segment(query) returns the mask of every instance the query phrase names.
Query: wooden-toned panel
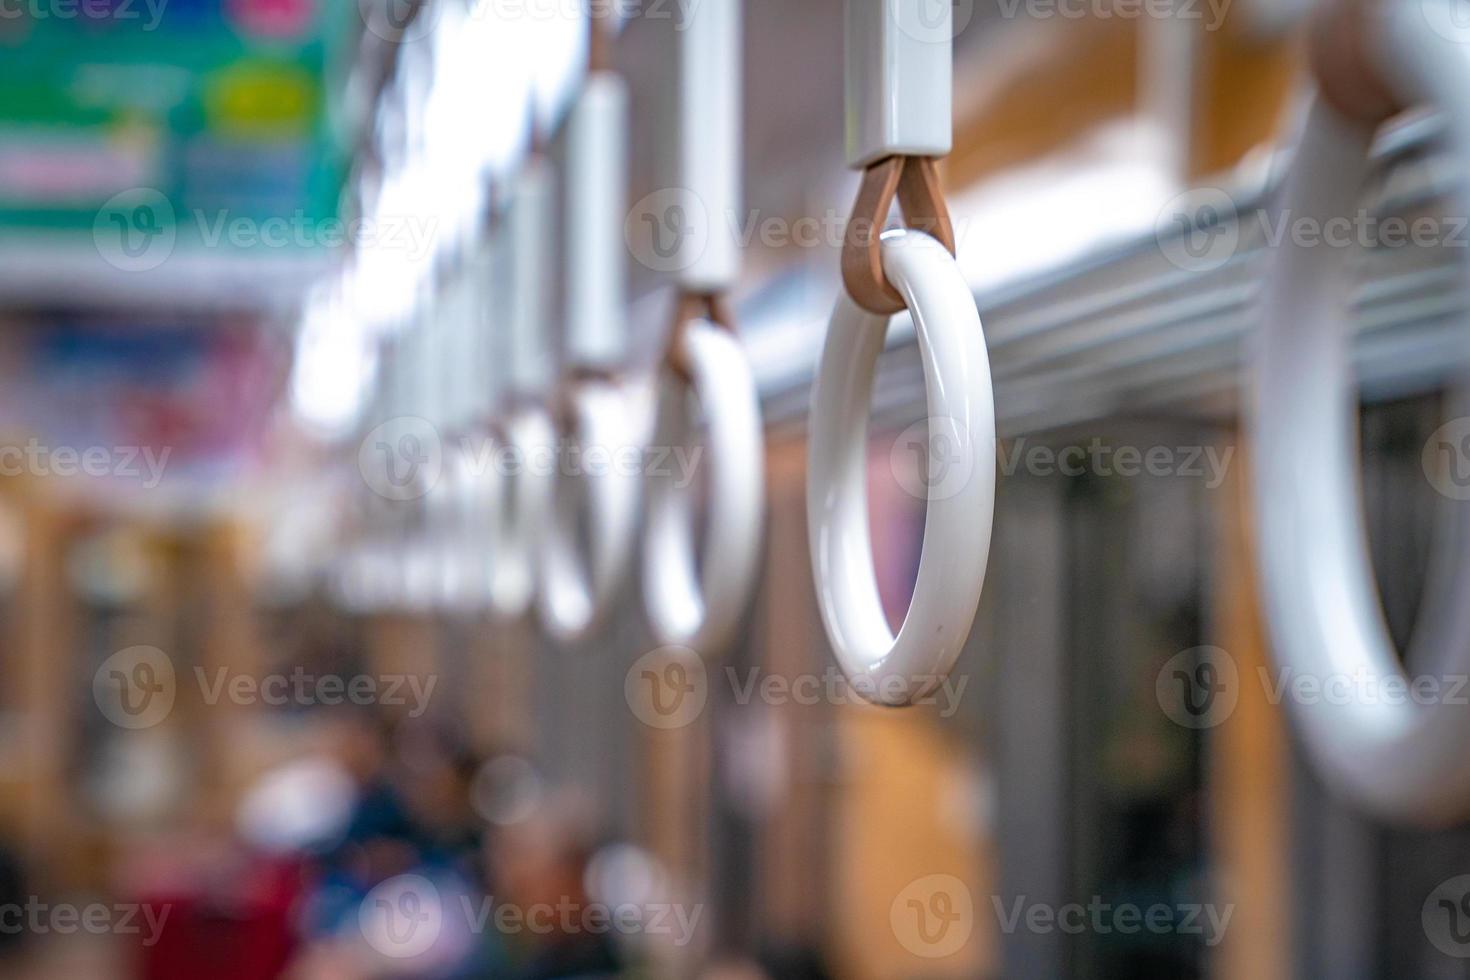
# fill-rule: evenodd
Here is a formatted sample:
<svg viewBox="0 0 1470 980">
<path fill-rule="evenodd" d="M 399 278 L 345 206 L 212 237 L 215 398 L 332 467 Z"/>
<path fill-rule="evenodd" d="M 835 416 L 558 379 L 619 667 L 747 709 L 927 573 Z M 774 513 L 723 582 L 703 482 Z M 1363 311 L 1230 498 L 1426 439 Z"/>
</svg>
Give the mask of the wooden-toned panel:
<svg viewBox="0 0 1470 980">
<path fill-rule="evenodd" d="M 1224 980 L 1283 980 L 1291 975 L 1291 764 L 1284 719 L 1257 679 L 1268 666 L 1246 498 L 1249 479 L 1241 459 L 1217 499 L 1222 530 L 1216 564 L 1213 601 L 1218 645 L 1234 660 L 1239 678 L 1239 698 L 1229 718 L 1212 730 L 1209 744 L 1210 818 L 1212 855 L 1219 870 L 1217 901 L 1234 906 L 1229 929 L 1219 952 L 1218 976 Z"/>
<path fill-rule="evenodd" d="M 1206 32 L 1201 46 L 1195 106 L 1199 118 L 1192 130 L 1191 177 L 1207 177 L 1230 168 L 1255 147 L 1272 144 L 1279 137 L 1284 115 L 1289 110 L 1296 86 L 1304 83 L 1302 48 L 1296 35 L 1262 37 L 1249 31 L 1232 10 L 1219 30 Z"/>
<path fill-rule="evenodd" d="M 1132 113 L 1136 100 L 1136 60 L 1139 47 L 1137 21 L 1055 19 L 1042 23 L 1000 23 L 980 45 L 968 71 L 961 63 L 956 80 L 955 148 L 945 162 L 945 177 L 948 187 L 961 187 L 1061 150 L 1098 123 Z"/>
</svg>

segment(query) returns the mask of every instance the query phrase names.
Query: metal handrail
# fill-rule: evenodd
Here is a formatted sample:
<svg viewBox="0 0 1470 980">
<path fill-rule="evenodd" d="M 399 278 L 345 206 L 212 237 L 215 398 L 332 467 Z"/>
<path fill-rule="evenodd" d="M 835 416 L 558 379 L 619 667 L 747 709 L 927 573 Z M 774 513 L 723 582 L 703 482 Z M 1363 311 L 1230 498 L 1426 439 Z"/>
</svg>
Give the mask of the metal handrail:
<svg viewBox="0 0 1470 980">
<path fill-rule="evenodd" d="M 1143 411 L 1231 414 L 1243 359 L 1240 348 L 1252 329 L 1269 246 L 1254 219 L 1275 197 L 1280 166 L 1269 181 L 1233 179 L 1239 208 L 1226 222 L 1249 218 L 1236 253 L 1218 269 L 1194 273 L 1169 263 L 1160 238 L 1148 233 L 1114 244 L 1055 269 L 976 294 L 992 354 L 999 428 L 1007 437 Z M 1466 312 L 1452 262 L 1440 249 L 1409 246 L 1364 251 L 1364 279 L 1358 293 L 1358 351 L 1361 386 L 1367 395 L 1432 389 L 1470 364 L 1470 344 L 1458 343 L 1454 328 Z M 1387 130 L 1374 149 L 1375 161 L 1391 190 L 1374 203 L 1382 217 L 1432 210 L 1446 194 L 1442 169 L 1435 166 L 1441 127 L 1437 118 L 1420 113 Z M 925 412 L 911 325 L 896 317 L 874 395 L 874 425 L 907 424 Z M 778 434 L 804 432 L 810 371 L 794 371 L 788 360 L 778 364 L 756 363 L 767 423 Z"/>
</svg>

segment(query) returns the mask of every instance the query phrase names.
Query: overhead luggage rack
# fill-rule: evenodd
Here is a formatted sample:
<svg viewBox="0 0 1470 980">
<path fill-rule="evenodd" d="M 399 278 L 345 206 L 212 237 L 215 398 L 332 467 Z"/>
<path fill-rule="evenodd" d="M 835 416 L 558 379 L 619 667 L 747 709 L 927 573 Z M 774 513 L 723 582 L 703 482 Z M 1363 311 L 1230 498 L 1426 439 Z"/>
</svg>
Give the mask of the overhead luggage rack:
<svg viewBox="0 0 1470 980">
<path fill-rule="evenodd" d="M 1270 181 L 1228 180 L 1225 194 L 1239 204 L 1233 213 L 1219 215 L 1219 235 L 1233 236 L 1237 244 L 1216 268 L 1190 269 L 1172 261 L 1171 237 L 1150 232 L 1105 248 L 1061 268 L 976 295 L 991 349 L 1000 433 L 1010 437 L 1117 416 L 1161 412 L 1228 420 L 1235 413 L 1244 345 L 1252 330 L 1265 267 L 1282 219 L 1270 210 L 1280 168 L 1275 166 Z M 1470 228 L 1457 229 L 1452 218 L 1442 228 L 1459 243 L 1437 248 L 1411 244 L 1363 249 L 1364 275 L 1359 289 L 1356 355 L 1363 390 L 1371 398 L 1430 389 L 1452 378 L 1470 362 L 1470 343 L 1456 328 L 1467 309 L 1450 248 L 1470 246 Z M 1406 119 L 1382 138 L 1374 152 L 1383 177 L 1381 194 L 1364 205 L 1377 218 L 1435 216 L 1446 189 L 1447 170 L 1437 157 L 1438 120 L 1422 115 Z M 874 395 L 874 426 L 905 424 L 924 415 L 923 381 L 912 328 L 901 316 L 895 321 Z M 768 422 L 779 430 L 804 428 L 808 375 L 794 376 L 788 367 L 758 363 Z"/>
</svg>

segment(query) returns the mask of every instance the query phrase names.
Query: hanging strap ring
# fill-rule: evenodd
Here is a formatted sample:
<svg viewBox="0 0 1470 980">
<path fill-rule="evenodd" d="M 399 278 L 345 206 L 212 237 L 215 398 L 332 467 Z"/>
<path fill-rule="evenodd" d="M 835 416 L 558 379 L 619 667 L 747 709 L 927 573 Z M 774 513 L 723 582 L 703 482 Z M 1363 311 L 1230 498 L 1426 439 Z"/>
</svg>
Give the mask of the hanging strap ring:
<svg viewBox="0 0 1470 980">
<path fill-rule="evenodd" d="M 439 573 L 440 598 L 448 607 L 470 609 L 483 592 L 483 580 L 475 573 L 484 556 L 480 549 L 484 542 L 475 540 L 484 503 L 494 491 L 488 490 L 479 450 L 484 448 L 473 431 L 467 430 L 446 433 L 443 476 L 429 500 L 431 511 L 429 519 Z"/>
<path fill-rule="evenodd" d="M 874 571 L 867 502 L 869 404 L 878 359 L 883 350 L 890 317 L 863 310 L 851 296 L 837 298 L 812 393 L 807 491 L 808 534 L 819 608 L 834 655 L 858 695 L 872 702 L 893 706 L 909 705 L 939 686 L 963 648 L 979 604 L 988 562 L 996 482 L 994 399 L 986 344 L 974 299 L 955 261 L 935 239 L 912 230 L 886 232 L 881 243 L 886 272 L 902 290 L 912 315 L 925 377 L 929 443 L 940 448 L 954 477 L 926 487 L 926 512 L 918 573 L 909 610 L 896 637 L 888 626 Z"/>
<path fill-rule="evenodd" d="M 628 452 L 641 453 L 646 440 L 645 401 L 628 381 L 610 372 L 577 372 L 558 392 L 556 412 L 561 466 L 554 485 L 540 563 L 539 616 L 545 631 L 562 644 L 583 641 L 604 623 L 622 590 L 631 559 L 638 520 L 641 473 L 626 462 Z M 586 514 L 585 559 L 579 542 L 582 512 Z"/>
<path fill-rule="evenodd" d="M 1470 814 L 1470 713 L 1461 705 L 1392 696 L 1393 689 L 1416 690 L 1416 680 L 1405 673 L 1384 619 L 1364 527 L 1356 385 L 1352 376 L 1355 268 L 1362 251 L 1323 240 L 1309 244 L 1287 234 L 1269 270 L 1251 378 L 1248 425 L 1254 452 L 1252 488 L 1262 600 L 1277 667 L 1329 689 L 1348 684 L 1349 697 L 1287 698 L 1287 708 L 1318 771 L 1334 790 L 1377 816 L 1411 824 L 1444 825 Z M 1470 166 L 1470 50 L 1448 36 L 1453 0 L 1426 0 L 1422 3 L 1349 4 L 1318 26 L 1316 65 L 1323 91 L 1309 118 L 1278 205 L 1290 221 L 1326 225 L 1353 218 L 1372 172 L 1369 154 L 1378 126 L 1401 104 L 1433 103 L 1445 113 L 1448 150 L 1462 168 Z M 1411 662 L 1432 669 L 1441 682 L 1470 668 L 1465 642 L 1466 596 L 1470 594 L 1470 541 L 1462 537 L 1455 544 L 1459 561 L 1443 593 L 1425 597 L 1449 615 L 1422 617 Z M 1450 214 L 1465 215 L 1470 193 L 1457 183 Z M 1461 277 L 1470 282 L 1470 257 L 1461 252 Z"/>
<path fill-rule="evenodd" d="M 935 158 L 894 154 L 865 168 L 850 220 L 845 231 L 841 263 L 843 281 L 847 293 L 866 311 L 876 314 L 895 314 L 905 309 L 904 300 L 885 275 L 880 240 L 895 197 L 909 227 L 926 233 L 944 246 L 952 257 L 956 252 L 955 234 L 946 203 L 943 198 Z"/>
<path fill-rule="evenodd" d="M 760 554 L 763 518 L 764 452 L 761 413 L 754 377 L 722 296 L 707 294 L 681 296 L 666 371 L 657 391 L 656 420 L 648 477 L 643 583 L 647 617 L 657 644 L 689 647 L 708 659 L 719 656 L 737 630 L 753 586 Z M 708 491 L 702 547 L 696 548 L 693 536 L 697 513 L 693 483 L 696 468 L 708 473 Z M 701 409 L 707 429 L 705 450 L 700 453 L 691 412 L 691 395 Z M 709 318 L 694 315 L 703 309 Z"/>
<path fill-rule="evenodd" d="M 504 490 L 503 480 L 494 463 L 496 437 L 490 424 L 478 420 L 468 431 L 456 467 L 457 526 L 460 530 L 460 563 L 469 600 L 478 604 L 487 600 L 495 559 L 493 548 L 498 537 L 497 528 Z"/>
<path fill-rule="evenodd" d="M 497 445 L 494 462 L 501 483 L 491 502 L 494 507 L 491 529 L 491 558 L 490 599 L 493 612 L 505 618 L 517 618 L 527 611 L 534 600 L 541 539 L 551 507 L 554 468 L 555 428 L 545 410 L 533 403 L 521 403 L 512 407 L 495 425 L 491 433 Z"/>
</svg>

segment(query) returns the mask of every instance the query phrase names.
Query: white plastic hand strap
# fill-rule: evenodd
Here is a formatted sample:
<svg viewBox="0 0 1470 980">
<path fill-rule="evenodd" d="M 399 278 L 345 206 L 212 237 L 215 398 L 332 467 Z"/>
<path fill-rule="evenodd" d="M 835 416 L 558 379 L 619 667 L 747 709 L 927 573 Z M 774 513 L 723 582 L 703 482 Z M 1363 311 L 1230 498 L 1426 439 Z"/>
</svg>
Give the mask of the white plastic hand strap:
<svg viewBox="0 0 1470 980">
<path fill-rule="evenodd" d="M 627 214 L 628 98 L 626 82 L 615 72 L 601 71 L 590 74 L 567 122 L 565 221 L 567 264 L 566 298 L 567 358 L 576 368 L 616 370 L 624 366 L 627 349 L 624 222 Z"/>
<path fill-rule="evenodd" d="M 553 508 L 544 540 L 540 571 L 540 616 L 544 630 L 562 643 L 583 640 L 607 618 L 626 584 L 632 560 L 639 516 L 641 468 L 637 463 L 647 438 L 647 405 L 637 389 L 623 382 L 591 380 L 571 386 L 564 411 L 568 414 L 562 470 L 555 484 Z M 585 500 L 586 558 L 582 557 L 579 530 Z"/>
<path fill-rule="evenodd" d="M 645 531 L 643 587 L 649 624 L 657 644 L 685 646 L 708 658 L 719 655 L 734 635 L 749 598 L 759 560 L 763 518 L 764 450 L 760 407 L 753 378 L 744 351 L 732 331 L 704 320 L 691 320 L 682 327 L 679 347 L 687 384 L 669 367 L 659 388 L 649 478 L 647 522 Z M 709 479 L 702 558 L 697 569 L 692 529 L 694 521 L 693 482 L 700 471 Z M 692 394 L 702 408 L 708 427 L 704 454 L 697 454 L 689 403 Z"/>
<path fill-rule="evenodd" d="M 1311 247 L 1288 234 L 1272 260 L 1256 357 L 1250 431 L 1256 455 L 1253 477 L 1262 595 L 1278 666 L 1320 685 L 1344 684 L 1355 696 L 1287 699 L 1311 756 L 1329 785 L 1379 816 L 1419 824 L 1444 824 L 1470 814 L 1470 709 L 1450 703 L 1423 704 L 1391 692 L 1412 690 L 1386 628 L 1371 567 L 1362 514 L 1355 387 L 1351 375 L 1353 265 L 1362 253 L 1321 240 Z M 1445 112 L 1450 150 L 1462 168 L 1470 167 L 1470 50 L 1435 29 L 1434 18 L 1452 24 L 1453 0 L 1428 0 L 1424 3 L 1386 3 L 1360 26 L 1371 57 L 1382 64 L 1383 79 L 1407 102 L 1431 102 Z M 1321 101 L 1313 108 L 1280 203 L 1288 220 L 1323 227 L 1356 215 L 1368 170 L 1368 152 L 1376 129 L 1365 103 L 1340 86 L 1333 91 L 1342 109 Z M 1470 647 L 1464 635 L 1449 635 L 1430 669 L 1461 675 L 1470 672 Z M 1470 214 L 1470 191 L 1457 181 L 1451 214 Z M 1454 586 L 1465 596 L 1470 554 L 1463 554 Z M 1470 283 L 1470 260 L 1461 249 L 1462 276 Z"/>
<path fill-rule="evenodd" d="M 533 156 L 519 177 L 509 212 L 512 316 L 508 362 L 508 409 L 496 425 L 493 463 L 502 480 L 493 532 L 493 562 L 490 593 L 492 607 L 497 614 L 511 618 L 526 613 L 534 598 L 540 539 L 548 518 L 555 466 L 555 431 L 541 401 L 550 379 L 550 363 L 546 340 L 550 262 L 551 175 L 545 161 Z"/>
<path fill-rule="evenodd" d="M 346 588 L 356 593 L 366 608 L 386 608 L 394 602 L 401 562 L 389 540 L 391 527 L 395 518 L 393 500 L 398 494 L 393 466 L 394 439 L 399 435 L 391 421 L 401 414 L 404 404 L 404 336 L 401 332 L 382 340 L 379 349 L 380 367 L 372 412 L 368 417 L 364 440 L 359 449 L 359 464 L 364 480 L 365 496 L 362 511 L 362 531 L 356 550 L 355 569 Z"/>
<path fill-rule="evenodd" d="M 437 532 L 443 557 L 445 601 L 456 608 L 472 609 L 484 600 L 486 585 L 487 504 L 498 490 L 487 462 L 485 439 L 477 426 L 489 415 L 481 409 L 480 392 L 491 387 L 482 358 L 484 340 L 479 305 L 485 284 L 483 256 L 475 254 L 450 287 L 448 317 L 450 345 L 444 364 L 453 410 L 442 429 L 444 470 Z"/>
<path fill-rule="evenodd" d="M 458 440 L 458 374 L 459 354 L 457 350 L 460 297 L 457 283 L 450 281 L 435 306 L 434 313 L 424 326 L 429 342 L 427 361 L 436 378 L 437 386 L 428 390 L 433 397 L 427 416 L 437 434 L 441 449 L 441 472 L 429 488 L 425 500 L 426 547 L 431 557 L 434 576 L 433 599 L 436 603 L 449 604 L 454 601 L 458 585 L 457 577 L 455 511 L 459 465 Z"/>
<path fill-rule="evenodd" d="M 504 549 L 500 538 L 505 516 L 501 507 L 509 485 L 497 461 L 501 435 L 490 422 L 500 404 L 509 344 L 506 315 L 507 300 L 512 292 L 512 273 L 509 268 L 509 243 L 503 235 L 492 235 L 485 243 L 475 262 L 475 308 L 472 312 L 473 347 L 469 354 L 474 383 L 469 411 L 470 434 L 462 454 L 462 522 L 469 556 L 465 573 L 475 602 L 488 602 L 493 610 L 500 610 L 494 580 L 504 573 L 496 559 Z M 521 585 L 501 583 L 500 597 L 514 599 Z"/>
<path fill-rule="evenodd" d="M 545 410 L 530 403 L 517 403 L 494 425 L 494 464 L 501 481 L 495 496 L 496 512 L 492 528 L 490 596 L 492 610 L 501 617 L 514 618 L 527 612 L 535 597 L 537 581 L 537 559 L 549 511 L 553 487 L 555 430 Z"/>
<path fill-rule="evenodd" d="M 989 554 L 995 487 L 995 429 L 993 395 L 986 345 L 973 297 L 955 261 L 941 244 L 922 232 L 888 231 L 880 241 L 886 277 L 899 291 L 912 315 L 927 386 L 928 444 L 942 447 L 948 465 L 963 476 L 956 489 L 947 478 L 928 501 L 919 570 L 910 608 L 896 638 L 885 619 L 874 572 L 867 511 L 868 410 L 875 367 L 883 348 L 889 317 L 865 311 L 848 295 L 838 297 L 812 396 L 807 503 L 810 547 L 821 615 L 838 662 L 860 696 L 890 706 L 910 703 L 940 684 L 967 640 L 980 598 Z"/>
<path fill-rule="evenodd" d="M 554 212 L 553 174 L 547 161 L 539 156 L 531 156 L 518 176 L 508 214 L 511 280 L 510 310 L 511 316 L 507 382 L 511 395 L 536 397 L 544 393 L 551 380 L 552 366 L 548 341 L 553 257 L 553 240 L 550 233 Z"/>
<path fill-rule="evenodd" d="M 679 34 L 680 178 L 709 227 L 708 235 L 683 235 L 679 294 L 658 389 L 644 549 L 643 587 L 648 621 L 657 644 L 687 646 L 706 658 L 719 656 L 735 634 L 754 585 L 763 527 L 764 444 L 760 405 L 750 365 L 736 335 L 724 293 L 738 278 L 739 253 L 733 220 L 738 211 L 740 171 L 740 0 L 703 0 L 689 10 L 689 20 Z M 696 551 L 692 527 L 696 518 L 692 485 L 700 473 L 709 473 L 703 547 Z M 691 398 L 698 402 L 707 423 L 706 451 L 700 455 L 691 418 Z"/>
<path fill-rule="evenodd" d="M 575 373 L 564 381 L 560 415 L 564 422 L 561 464 L 540 564 L 539 610 L 543 628 L 561 643 L 578 642 L 602 623 L 626 582 L 637 527 L 641 472 L 635 463 L 647 436 L 647 408 L 641 390 L 611 373 L 622 366 L 626 353 L 622 222 L 625 214 L 627 97 L 622 78 L 610 72 L 592 73 L 568 123 L 567 238 L 568 353 Z M 582 556 L 579 529 L 583 497 L 586 505 L 586 561 Z"/>
<path fill-rule="evenodd" d="M 678 32 L 679 146 L 678 180 L 687 197 L 686 210 L 692 227 L 680 236 L 678 262 L 680 284 L 687 292 L 706 293 L 728 289 L 738 278 L 740 255 L 736 231 L 740 188 L 741 0 L 700 0 L 686 10 L 686 22 Z"/>
<path fill-rule="evenodd" d="M 423 452 L 423 439 L 438 440 L 438 422 L 443 403 L 438 355 L 441 337 L 440 325 L 436 320 L 441 308 L 435 293 L 425 286 L 410 337 L 412 373 L 411 415 L 398 421 L 407 437 L 399 436 L 391 440 L 399 459 L 412 479 L 415 490 L 400 505 L 402 521 L 402 583 L 401 598 L 407 609 L 422 611 L 442 598 L 441 566 L 433 537 L 434 504 L 442 497 L 442 441 L 439 465 L 426 464 L 435 454 Z"/>
<path fill-rule="evenodd" d="M 847 0 L 848 159 L 864 174 L 844 240 L 842 262 L 844 290 L 834 310 L 812 395 L 807 504 L 810 549 L 821 615 L 836 658 L 858 694 L 875 703 L 904 706 L 936 687 L 953 665 L 969 634 L 983 587 L 993 521 L 995 421 L 988 355 L 974 299 L 954 258 L 955 242 L 933 159 L 950 148 L 951 5 L 912 0 Z M 868 399 L 891 314 L 906 307 L 913 319 L 926 380 L 929 446 L 943 445 L 947 460 L 965 474 L 956 490 L 943 480 L 943 493 L 930 487 L 920 565 L 910 608 L 896 638 L 889 627 L 879 599 L 868 527 L 866 482 Z M 896 199 L 912 229 L 879 234 Z"/>
</svg>

